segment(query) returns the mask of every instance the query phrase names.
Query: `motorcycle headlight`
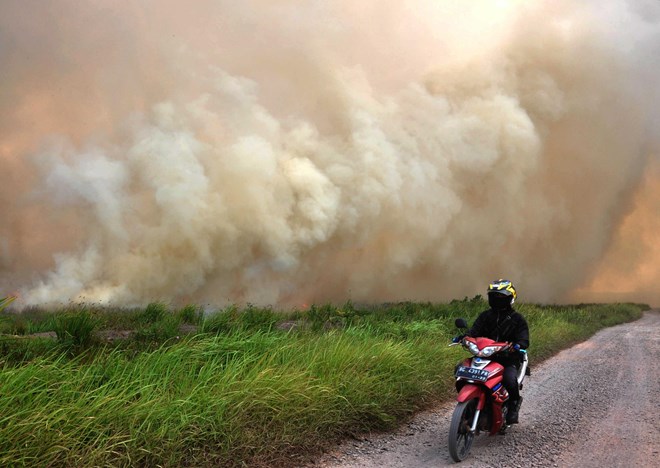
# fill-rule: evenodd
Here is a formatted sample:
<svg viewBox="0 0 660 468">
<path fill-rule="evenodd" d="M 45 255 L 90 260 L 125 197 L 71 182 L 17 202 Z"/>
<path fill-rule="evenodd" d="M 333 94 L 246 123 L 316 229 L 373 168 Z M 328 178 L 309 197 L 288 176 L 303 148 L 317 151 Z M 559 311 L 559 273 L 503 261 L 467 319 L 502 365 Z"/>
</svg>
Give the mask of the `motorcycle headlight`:
<svg viewBox="0 0 660 468">
<path fill-rule="evenodd" d="M 470 352 L 474 355 L 478 355 L 479 353 L 479 349 L 476 344 L 470 341 L 466 341 L 466 346 Z"/>
<path fill-rule="evenodd" d="M 481 352 L 481 356 L 486 357 L 488 357 L 497 352 L 501 348 L 498 346 L 488 346 L 490 347 L 485 347 Z"/>
</svg>

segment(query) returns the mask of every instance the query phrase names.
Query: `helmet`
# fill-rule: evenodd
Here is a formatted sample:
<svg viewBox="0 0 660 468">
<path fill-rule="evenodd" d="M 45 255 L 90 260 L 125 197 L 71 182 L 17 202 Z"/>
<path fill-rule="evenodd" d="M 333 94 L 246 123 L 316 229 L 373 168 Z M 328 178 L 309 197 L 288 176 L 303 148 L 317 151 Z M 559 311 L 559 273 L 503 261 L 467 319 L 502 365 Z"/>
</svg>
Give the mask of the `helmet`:
<svg viewBox="0 0 660 468">
<path fill-rule="evenodd" d="M 512 306 L 517 296 L 516 291 L 512 282 L 504 279 L 498 279 L 490 284 L 488 288 L 488 297 L 489 305 L 495 310 L 502 310 L 507 309 Z"/>
</svg>

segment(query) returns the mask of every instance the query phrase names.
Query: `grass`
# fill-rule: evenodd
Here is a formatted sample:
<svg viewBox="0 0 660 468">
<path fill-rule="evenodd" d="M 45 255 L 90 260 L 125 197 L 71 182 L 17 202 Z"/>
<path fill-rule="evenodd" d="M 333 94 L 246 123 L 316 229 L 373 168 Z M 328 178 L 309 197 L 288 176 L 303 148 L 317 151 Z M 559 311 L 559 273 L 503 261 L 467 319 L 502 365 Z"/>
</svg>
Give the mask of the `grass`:
<svg viewBox="0 0 660 468">
<path fill-rule="evenodd" d="M 67 349 L 76 350 L 82 349 L 91 345 L 95 338 L 93 333 L 97 326 L 97 322 L 91 314 L 84 309 L 70 313 L 61 313 L 54 316 L 53 327 L 57 337 L 58 342 Z"/>
<path fill-rule="evenodd" d="M 163 305 L 152 305 L 142 310 L 108 312 L 92 308 L 57 311 L 69 320 L 62 337 L 87 336 L 108 325 L 138 327 L 133 340 L 101 345 L 97 340 L 79 341 L 65 352 L 56 340 L 4 337 L 0 341 L 0 465 L 89 466 L 242 466 L 246 464 L 285 465 L 297 454 L 313 452 L 347 435 L 369 430 L 391 428 L 418 410 L 452 395 L 452 368 L 464 351 L 446 346 L 454 334 L 453 319 L 462 315 L 471 323 L 485 305 L 480 297 L 444 304 L 403 303 L 359 308 L 350 303 L 337 307 L 328 305 L 287 313 L 251 306 L 241 310 L 233 306 L 204 316 L 195 305 L 174 312 Z M 524 304 L 518 307 L 531 325 L 531 363 L 536 363 L 565 347 L 588 337 L 600 328 L 639 318 L 644 307 L 631 304 L 564 306 L 543 306 Z M 172 338 L 175 328 L 190 322 L 199 327 L 195 333 Z M 278 326 L 285 321 L 296 321 L 299 326 L 287 331 Z"/>
</svg>

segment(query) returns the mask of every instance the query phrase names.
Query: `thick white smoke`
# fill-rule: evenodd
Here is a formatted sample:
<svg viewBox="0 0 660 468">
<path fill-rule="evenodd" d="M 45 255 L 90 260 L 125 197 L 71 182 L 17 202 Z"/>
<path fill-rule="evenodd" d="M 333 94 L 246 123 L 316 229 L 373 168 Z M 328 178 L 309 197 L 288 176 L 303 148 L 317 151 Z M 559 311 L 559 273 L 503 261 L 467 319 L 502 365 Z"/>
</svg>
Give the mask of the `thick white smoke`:
<svg viewBox="0 0 660 468">
<path fill-rule="evenodd" d="M 6 0 L 0 6 L 0 156 L 4 168 L 0 196 L 5 215 L 0 231 L 0 280 L 6 289 L 20 289 L 25 304 L 80 300 L 131 304 L 154 300 L 301 304 L 308 301 L 446 299 L 481 293 L 489 280 L 504 276 L 516 281 L 524 300 L 557 301 L 613 266 L 599 263 L 628 212 L 645 173 L 651 195 L 660 182 L 648 169 L 659 155 L 660 5 L 652 1 L 488 1 L 462 2 L 423 0 L 301 2 L 297 1 L 100 1 L 91 2 Z"/>
</svg>

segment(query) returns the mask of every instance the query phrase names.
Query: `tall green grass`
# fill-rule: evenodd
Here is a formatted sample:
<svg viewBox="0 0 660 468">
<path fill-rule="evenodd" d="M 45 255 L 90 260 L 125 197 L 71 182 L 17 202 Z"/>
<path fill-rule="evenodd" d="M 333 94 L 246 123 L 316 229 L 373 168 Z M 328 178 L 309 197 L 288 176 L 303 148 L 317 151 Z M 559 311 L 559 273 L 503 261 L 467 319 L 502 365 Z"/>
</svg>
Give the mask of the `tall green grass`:
<svg viewBox="0 0 660 468">
<path fill-rule="evenodd" d="M 6 361 L 0 370 L 0 465 L 81 466 L 239 466 L 252 463 L 285 464 L 289 457 L 300 452 L 313 451 L 347 435 L 367 430 L 391 428 L 414 412 L 452 394 L 452 368 L 464 351 L 446 346 L 455 332 L 452 321 L 460 315 L 471 321 L 486 306 L 480 298 L 444 304 L 394 304 L 380 307 L 328 306 L 287 315 L 286 320 L 298 320 L 301 326 L 289 332 L 281 330 L 276 325 L 284 319 L 271 309 L 248 308 L 242 312 L 233 307 L 208 316 L 198 333 L 155 348 L 146 346 L 140 353 L 120 347 L 98 348 L 92 355 L 48 352 L 17 363 Z M 518 309 L 527 317 L 531 330 L 531 358 L 534 363 L 604 327 L 640 317 L 642 307 L 634 305 L 551 307 L 523 305 Z M 169 314 L 155 307 L 150 310 L 147 322 L 160 324 Z M 184 313 L 175 314 L 181 321 Z"/>
<path fill-rule="evenodd" d="M 95 338 L 94 331 L 97 327 L 97 322 L 85 309 L 72 313 L 63 313 L 55 315 L 53 323 L 53 327 L 59 343 L 68 349 L 74 350 L 87 347 L 92 344 Z"/>
</svg>

